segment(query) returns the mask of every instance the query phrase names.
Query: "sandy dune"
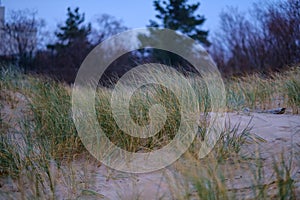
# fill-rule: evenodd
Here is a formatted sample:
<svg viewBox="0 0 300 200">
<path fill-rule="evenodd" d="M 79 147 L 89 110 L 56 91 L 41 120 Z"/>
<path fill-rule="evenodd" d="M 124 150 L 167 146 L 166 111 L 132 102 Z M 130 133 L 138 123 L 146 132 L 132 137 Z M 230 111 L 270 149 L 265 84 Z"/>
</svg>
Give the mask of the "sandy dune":
<svg viewBox="0 0 300 200">
<path fill-rule="evenodd" d="M 136 198 L 143 199 L 176 199 L 177 196 L 184 196 L 188 192 L 191 199 L 196 199 L 195 194 L 195 190 L 192 186 L 177 169 L 177 164 L 175 163 L 165 169 L 146 174 L 129 174 L 116 171 L 110 169 L 96 161 L 90 161 L 82 157 L 69 164 L 62 165 L 59 171 L 53 166 L 53 177 L 57 185 L 55 192 L 58 199 L 132 199 Z M 227 126 L 232 127 L 240 122 L 240 130 L 246 127 L 249 123 L 252 128 L 251 132 L 266 140 L 258 144 L 251 144 L 243 147 L 242 151 L 254 159 L 259 148 L 259 156 L 264 165 L 265 173 L 264 182 L 272 187 L 276 187 L 274 183 L 274 175 L 271 171 L 274 156 L 278 156 L 283 152 L 285 157 L 292 160 L 292 177 L 295 182 L 296 189 L 299 197 L 300 195 L 300 150 L 300 115 L 253 113 L 246 114 L 228 113 Z M 236 168 L 233 163 L 229 170 L 223 172 L 231 174 L 230 178 L 226 179 L 228 188 L 242 198 L 251 198 L 251 191 L 250 187 L 253 182 L 249 168 L 240 166 Z M 0 194 L 7 194 L 14 198 L 20 197 L 20 192 L 15 182 L 8 178 L 3 178 L 0 182 Z M 9 113 L 10 121 L 16 123 L 18 117 L 22 117 L 22 110 L 18 110 L 18 105 L 15 109 L 5 106 L 1 111 L 5 113 Z M 4 198 L 0 195 L 0 199 Z"/>
<path fill-rule="evenodd" d="M 246 115 L 228 113 L 227 126 L 230 120 L 231 128 L 240 122 L 240 130 L 246 127 L 251 120 L 250 125 L 252 128 L 252 132 L 264 139 L 266 142 L 245 146 L 242 151 L 249 153 L 255 158 L 255 149 L 259 149 L 260 157 L 264 163 L 265 175 L 265 184 L 275 188 L 274 180 L 275 176 L 271 172 L 273 160 L 273 156 L 279 156 L 282 151 L 288 159 L 293 151 L 293 160 L 292 175 L 296 185 L 299 196 L 300 194 L 300 168 L 299 164 L 300 132 L 300 115 L 281 115 L 257 113 L 253 113 Z M 194 189 L 184 181 L 182 175 L 175 171 L 176 166 L 172 165 L 165 169 L 146 174 L 128 174 L 109 170 L 103 165 L 95 170 L 96 184 L 94 189 L 108 199 L 132 199 L 135 197 L 142 199 L 176 199 L 176 196 L 183 195 L 188 189 L 190 192 L 190 196 L 193 200 L 193 196 Z M 251 198 L 251 184 L 253 184 L 252 175 L 248 168 L 238 167 L 229 168 L 233 170 L 226 173 L 234 173 L 234 179 L 228 179 L 228 188 L 235 191 L 239 198 Z M 272 194 L 272 189 L 270 193 Z"/>
</svg>

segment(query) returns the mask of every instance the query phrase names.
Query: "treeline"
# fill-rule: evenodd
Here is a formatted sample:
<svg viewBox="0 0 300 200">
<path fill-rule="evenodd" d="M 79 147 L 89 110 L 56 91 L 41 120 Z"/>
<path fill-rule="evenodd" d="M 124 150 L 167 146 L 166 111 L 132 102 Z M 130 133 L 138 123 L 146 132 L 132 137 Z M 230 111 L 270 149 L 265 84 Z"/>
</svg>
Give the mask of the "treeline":
<svg viewBox="0 0 300 200">
<path fill-rule="evenodd" d="M 51 33 L 44 31 L 45 25 L 44 21 L 36 19 L 36 12 L 28 10 L 11 11 L 9 18 L 2 28 L 2 35 L 0 48 L 0 52 L 2 52 L 1 61 L 12 63 L 18 66 L 26 73 L 38 73 L 51 76 L 57 79 L 72 82 L 80 65 L 89 52 L 101 41 L 110 36 L 126 30 L 128 28 L 122 24 L 122 21 L 117 19 L 112 16 L 105 14 L 96 16 L 93 28 L 90 23 L 85 23 L 85 13 L 80 13 L 79 8 L 72 9 L 68 7 L 67 12 L 67 18 L 63 24 L 59 24 L 54 34 L 54 39 Z"/>
<path fill-rule="evenodd" d="M 158 21 L 150 20 L 148 26 L 155 27 L 167 28 L 179 31 L 203 44 L 212 56 L 224 76 L 239 75 L 256 71 L 265 72 L 272 70 L 279 70 L 286 66 L 291 66 L 300 62 L 300 0 L 283 0 L 271 3 L 260 1 L 252 7 L 248 13 L 242 13 L 233 8 L 229 8 L 220 14 L 220 26 L 215 34 L 202 29 L 205 17 L 196 13 L 201 3 L 188 4 L 187 0 L 154 0 L 154 7 L 157 12 L 156 17 Z M 53 76 L 58 79 L 69 82 L 73 81 L 82 62 L 89 52 L 98 44 L 106 38 L 128 29 L 121 21 L 107 14 L 98 16 L 93 24 L 85 22 L 85 16 L 78 8 L 72 9 L 68 7 L 66 19 L 63 24 L 58 25 L 53 37 L 49 32 L 44 31 L 46 23 L 36 18 L 37 13 L 29 10 L 14 11 L 10 13 L 8 19 L 1 27 L 1 38 L 0 42 L 1 62 L 11 62 L 23 69 L 25 73 L 31 72 L 44 74 Z M 129 54 L 112 63 L 119 68 L 139 62 L 143 59 L 150 61 L 170 61 L 171 54 L 166 53 L 148 52 L 146 58 L 138 54 Z M 212 35 L 211 40 L 208 39 L 208 34 Z M 122 69 L 113 68 L 117 71 Z"/>
</svg>

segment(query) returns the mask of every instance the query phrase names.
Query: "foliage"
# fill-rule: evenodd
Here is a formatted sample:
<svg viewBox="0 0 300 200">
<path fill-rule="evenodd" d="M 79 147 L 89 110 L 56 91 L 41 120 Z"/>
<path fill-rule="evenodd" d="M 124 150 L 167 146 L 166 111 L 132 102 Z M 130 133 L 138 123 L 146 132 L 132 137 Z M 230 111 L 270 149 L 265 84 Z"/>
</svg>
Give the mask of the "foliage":
<svg viewBox="0 0 300 200">
<path fill-rule="evenodd" d="M 69 73 L 67 74 L 71 75 L 74 79 L 76 71 L 80 66 L 81 63 L 91 49 L 92 46 L 88 40 L 88 37 L 91 31 L 91 24 L 85 25 L 83 24 L 85 19 L 85 15 L 80 13 L 79 12 L 79 8 L 75 8 L 73 12 L 69 7 L 67 10 L 67 18 L 64 25 L 58 25 L 59 30 L 55 32 L 57 38 L 57 42 L 54 44 L 49 44 L 47 47 L 52 53 L 54 57 L 53 62 L 54 60 L 53 66 L 60 68 L 60 72 Z"/>
<path fill-rule="evenodd" d="M 85 19 L 85 15 L 79 13 L 79 8 L 76 8 L 73 12 L 69 7 L 67 10 L 67 18 L 65 22 L 65 25 L 60 25 L 59 27 L 59 31 L 55 32 L 55 34 L 58 38 L 58 42 L 54 45 L 54 48 L 64 47 L 71 46 L 75 43 L 83 40 L 85 42 L 87 41 L 87 37 L 91 30 L 91 26 L 89 23 L 87 26 L 83 25 Z"/>
<path fill-rule="evenodd" d="M 207 38 L 208 32 L 201 29 L 201 27 L 205 21 L 205 17 L 198 14 L 195 14 L 201 3 L 189 4 L 188 5 L 187 0 L 170 0 L 168 1 L 154 0 L 154 8 L 159 14 L 156 15 L 156 18 L 162 22 L 160 23 L 150 19 L 150 27 L 157 27 L 166 28 L 178 31 L 198 41 L 203 44 L 208 46 L 210 44 Z"/>
<path fill-rule="evenodd" d="M 208 36 L 208 31 L 204 31 L 201 27 L 205 21 L 204 17 L 196 13 L 196 12 L 200 5 L 200 3 L 188 4 L 187 0 L 171 0 L 167 1 L 155 0 L 154 3 L 154 8 L 159 13 L 155 16 L 159 21 L 150 20 L 150 24 L 148 26 L 148 34 L 139 34 L 138 37 L 141 45 L 150 43 L 159 46 L 174 46 L 176 49 L 176 46 L 180 46 L 182 51 L 186 51 L 182 54 L 190 55 L 190 52 L 193 51 L 193 44 L 191 44 L 191 41 L 186 38 L 181 36 L 178 32 L 183 34 L 208 47 L 210 43 L 207 38 Z M 151 48 L 144 49 L 140 48 L 142 49 L 140 52 L 143 58 L 143 62 L 147 61 L 165 64 L 179 69 L 180 71 L 184 71 L 196 72 L 193 66 L 183 58 L 175 53 L 159 49 L 155 49 Z M 170 36 L 162 39 L 163 35 L 161 35 L 160 28 L 165 28 L 170 29 L 176 31 L 177 36 Z"/>
</svg>

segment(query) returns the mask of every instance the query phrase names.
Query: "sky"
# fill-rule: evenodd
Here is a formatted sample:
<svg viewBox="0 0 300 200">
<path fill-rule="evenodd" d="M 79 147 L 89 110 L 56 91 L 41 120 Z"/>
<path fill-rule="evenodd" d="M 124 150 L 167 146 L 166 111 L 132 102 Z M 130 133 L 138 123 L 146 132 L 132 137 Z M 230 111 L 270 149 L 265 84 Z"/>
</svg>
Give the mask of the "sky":
<svg viewBox="0 0 300 200">
<path fill-rule="evenodd" d="M 12 10 L 26 9 L 37 10 L 37 17 L 44 19 L 49 30 L 55 30 L 58 23 L 63 23 L 66 18 L 67 7 L 75 8 L 79 7 L 81 12 L 85 12 L 86 21 L 93 22 L 97 16 L 105 13 L 113 16 L 123 21 L 124 25 L 130 28 L 142 28 L 149 24 L 149 19 L 155 19 L 155 15 L 156 13 L 153 6 L 153 0 L 75 0 L 0 0 L 3 7 L 5 7 L 6 15 Z M 206 21 L 203 26 L 204 29 L 212 31 L 217 30 L 219 22 L 219 13 L 228 6 L 233 6 L 238 7 L 240 11 L 245 11 L 251 7 L 252 3 L 258 0 L 201 0 L 197 14 L 204 15 L 207 20 Z M 190 0 L 187 2 L 192 3 L 197 2 L 197 0 Z M 264 3 L 264 0 L 259 1 Z"/>
</svg>

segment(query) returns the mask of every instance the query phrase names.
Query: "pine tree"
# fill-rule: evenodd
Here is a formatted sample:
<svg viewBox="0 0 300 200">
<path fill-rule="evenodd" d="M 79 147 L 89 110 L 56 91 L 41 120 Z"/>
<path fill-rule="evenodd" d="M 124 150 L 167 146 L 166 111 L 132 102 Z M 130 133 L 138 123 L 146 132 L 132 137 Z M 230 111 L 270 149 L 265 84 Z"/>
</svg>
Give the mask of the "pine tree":
<svg viewBox="0 0 300 200">
<path fill-rule="evenodd" d="M 67 10 L 67 18 L 64 25 L 58 25 L 58 31 L 54 32 L 57 38 L 57 42 L 55 44 L 51 44 L 47 46 L 52 52 L 54 59 L 53 63 L 54 71 L 60 76 L 64 79 L 68 81 L 72 81 L 80 66 L 84 59 L 90 51 L 92 47 L 88 39 L 88 37 L 91 32 L 91 24 L 84 25 L 85 15 L 79 13 L 79 8 L 75 8 L 73 12 L 70 7 Z"/>
<path fill-rule="evenodd" d="M 55 32 L 56 37 L 57 35 L 58 41 L 55 45 L 64 46 L 70 46 L 74 43 L 81 42 L 88 42 L 88 35 L 90 34 L 91 30 L 91 26 L 89 23 L 87 26 L 83 24 L 85 19 L 85 15 L 79 13 L 79 8 L 76 8 L 73 13 L 73 11 L 69 8 L 67 10 L 67 15 L 68 17 L 65 22 L 65 25 L 61 26 L 59 26 L 59 31 Z"/>
<path fill-rule="evenodd" d="M 186 0 L 154 0 L 154 9 L 159 13 L 155 16 L 159 21 L 150 20 L 149 30 L 149 34 L 140 34 L 138 37 L 141 45 L 150 43 L 154 46 L 159 46 L 163 47 L 166 46 L 175 48 L 180 47 L 181 51 L 186 55 L 190 54 L 195 46 L 189 42 L 192 41 L 184 37 L 183 37 L 178 34 L 178 37 L 173 35 L 169 37 L 161 34 L 160 30 L 154 29 L 151 27 L 160 28 L 165 28 L 180 32 L 186 36 L 188 36 L 196 42 L 203 44 L 207 47 L 211 44 L 207 39 L 208 31 L 203 31 L 201 27 L 205 21 L 205 18 L 195 13 L 200 5 L 199 3 L 192 4 L 188 4 Z M 149 61 L 169 65 L 184 71 L 188 71 L 197 72 L 192 65 L 179 55 L 175 54 L 171 52 L 159 49 L 151 48 L 143 49 L 141 48 L 140 52 L 143 59 Z"/>
<path fill-rule="evenodd" d="M 154 0 L 154 5 L 155 9 L 158 13 L 155 17 L 161 22 L 159 23 L 153 20 L 150 20 L 150 27 L 155 27 L 166 28 L 182 32 L 182 33 L 207 46 L 211 45 L 207 38 L 208 32 L 201 29 L 201 25 L 202 26 L 206 19 L 202 16 L 198 14 L 195 14 L 201 3 L 189 4 L 188 5 L 187 0 L 162 0 L 164 1 L 158 0 Z"/>
</svg>

